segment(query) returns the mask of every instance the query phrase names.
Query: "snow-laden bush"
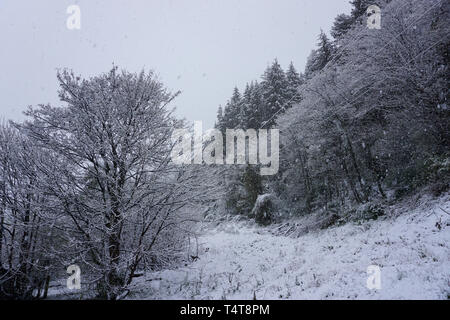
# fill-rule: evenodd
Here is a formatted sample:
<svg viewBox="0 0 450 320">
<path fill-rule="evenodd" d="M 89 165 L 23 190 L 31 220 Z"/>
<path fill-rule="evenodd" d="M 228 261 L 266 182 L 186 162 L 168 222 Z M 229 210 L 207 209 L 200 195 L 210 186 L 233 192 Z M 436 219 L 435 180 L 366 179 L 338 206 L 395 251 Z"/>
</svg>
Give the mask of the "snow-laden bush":
<svg viewBox="0 0 450 320">
<path fill-rule="evenodd" d="M 274 205 L 273 201 L 274 201 L 272 194 L 264 194 L 258 196 L 256 200 L 255 204 L 251 212 L 251 217 L 255 217 L 255 222 L 262 225 L 267 225 L 271 223 L 273 219 L 274 211 Z"/>
</svg>

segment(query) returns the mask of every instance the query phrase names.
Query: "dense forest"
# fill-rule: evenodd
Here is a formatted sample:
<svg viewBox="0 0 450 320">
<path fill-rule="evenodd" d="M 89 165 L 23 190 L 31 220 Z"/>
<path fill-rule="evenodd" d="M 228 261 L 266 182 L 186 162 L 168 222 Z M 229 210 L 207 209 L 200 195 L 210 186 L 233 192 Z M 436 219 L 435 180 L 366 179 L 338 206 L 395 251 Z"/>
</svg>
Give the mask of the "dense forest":
<svg viewBox="0 0 450 320">
<path fill-rule="evenodd" d="M 372 204 L 369 214 L 377 214 L 376 204 L 384 199 L 397 199 L 428 185 L 437 195 L 449 188 L 450 109 L 448 105 L 449 91 L 449 5 L 444 1 L 376 1 L 382 12 L 381 29 L 369 29 L 366 23 L 371 13 L 365 11 L 374 1 L 353 0 L 351 15 L 337 15 L 329 38 L 322 30 L 318 37 L 317 46 L 310 54 L 303 73 L 299 74 L 291 62 L 285 72 L 276 59 L 264 72 L 260 81 L 250 81 L 241 94 L 237 87 L 223 109 L 219 107 L 216 127 L 223 131 L 230 128 L 279 128 L 281 133 L 280 172 L 276 176 L 259 178 L 254 166 L 229 169 L 227 183 L 227 200 L 224 206 L 229 213 L 250 213 L 259 193 L 269 193 L 276 196 L 277 212 L 289 215 L 303 215 L 320 210 L 342 214 L 358 205 Z"/>
</svg>

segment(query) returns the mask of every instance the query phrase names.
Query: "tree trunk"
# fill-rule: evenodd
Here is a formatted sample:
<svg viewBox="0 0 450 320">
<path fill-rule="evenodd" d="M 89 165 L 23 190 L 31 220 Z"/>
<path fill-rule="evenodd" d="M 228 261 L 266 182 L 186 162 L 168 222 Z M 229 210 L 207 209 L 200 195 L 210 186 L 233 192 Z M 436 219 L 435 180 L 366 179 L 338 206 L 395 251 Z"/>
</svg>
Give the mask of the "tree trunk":
<svg viewBox="0 0 450 320">
<path fill-rule="evenodd" d="M 123 278 L 120 273 L 120 233 L 119 220 L 120 214 L 115 210 L 111 215 L 110 222 L 107 227 L 111 230 L 108 240 L 109 255 L 110 261 L 109 269 L 107 277 L 108 294 L 108 298 L 114 301 L 120 293 L 118 290 L 123 286 Z"/>
<path fill-rule="evenodd" d="M 50 280 L 50 275 L 47 275 L 45 280 L 43 296 L 41 297 L 44 299 L 46 299 L 48 295 L 48 292 Z"/>
</svg>

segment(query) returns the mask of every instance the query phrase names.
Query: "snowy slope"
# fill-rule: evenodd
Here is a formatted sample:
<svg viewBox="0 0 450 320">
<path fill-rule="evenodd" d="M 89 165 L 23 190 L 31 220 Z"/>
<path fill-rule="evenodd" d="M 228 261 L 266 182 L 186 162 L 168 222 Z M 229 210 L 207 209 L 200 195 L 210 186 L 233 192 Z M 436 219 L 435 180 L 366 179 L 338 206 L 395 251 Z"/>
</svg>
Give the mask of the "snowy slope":
<svg viewBox="0 0 450 320">
<path fill-rule="evenodd" d="M 233 223 L 209 231 L 200 238 L 200 252 L 198 260 L 183 268 L 150 273 L 134 282 L 130 298 L 163 299 L 253 299 L 254 295 L 259 299 L 447 299 L 450 292 L 450 195 L 435 200 L 411 204 L 416 209 L 392 208 L 391 217 L 381 220 L 350 224 L 307 234 L 298 238 L 275 236 L 264 229 Z M 368 265 L 378 265 L 381 269 L 381 290 L 369 290 L 366 286 Z"/>
</svg>

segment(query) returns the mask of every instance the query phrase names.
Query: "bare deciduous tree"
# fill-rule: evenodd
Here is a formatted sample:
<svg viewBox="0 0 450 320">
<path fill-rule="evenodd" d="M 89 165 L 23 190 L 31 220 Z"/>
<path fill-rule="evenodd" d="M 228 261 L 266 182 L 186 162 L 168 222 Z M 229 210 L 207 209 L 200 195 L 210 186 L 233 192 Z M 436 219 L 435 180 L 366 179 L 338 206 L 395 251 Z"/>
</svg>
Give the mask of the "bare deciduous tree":
<svg viewBox="0 0 450 320">
<path fill-rule="evenodd" d="M 158 256 L 155 251 L 161 239 L 175 243 L 177 238 L 164 236 L 169 232 L 173 233 L 183 219 L 178 213 L 184 206 L 192 201 L 195 192 L 189 184 L 193 174 L 185 168 L 173 166 L 170 157 L 172 129 L 183 124 L 171 116 L 168 105 L 176 95 L 170 94 L 151 72 L 136 74 L 121 72 L 115 66 L 110 72 L 84 81 L 67 70 L 57 74 L 60 85 L 59 97 L 66 105 L 62 107 L 41 106 L 37 109 L 30 109 L 26 114 L 33 119 L 18 127 L 39 147 L 56 155 L 59 160 L 59 167 L 52 172 L 46 172 L 52 181 L 47 190 L 57 199 L 66 224 L 64 229 L 67 237 L 66 249 L 70 262 L 83 265 L 84 275 L 88 274 L 91 280 L 96 282 L 99 295 L 104 298 L 116 299 L 131 281 L 138 268 Z M 168 249 L 172 244 L 166 243 L 162 248 Z"/>
</svg>

